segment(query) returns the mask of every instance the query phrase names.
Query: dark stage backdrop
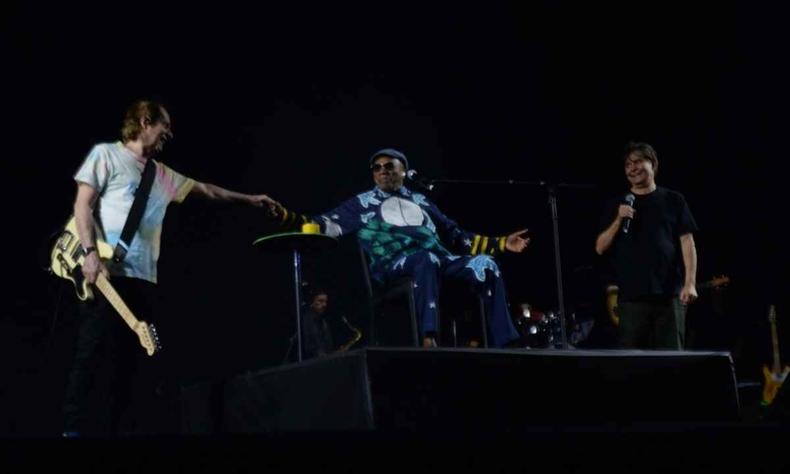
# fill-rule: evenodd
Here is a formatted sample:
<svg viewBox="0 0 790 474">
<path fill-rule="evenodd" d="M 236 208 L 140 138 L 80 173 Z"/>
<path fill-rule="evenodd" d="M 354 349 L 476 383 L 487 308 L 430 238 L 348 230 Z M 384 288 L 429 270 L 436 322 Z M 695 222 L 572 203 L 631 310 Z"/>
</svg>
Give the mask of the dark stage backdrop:
<svg viewBox="0 0 790 474">
<path fill-rule="evenodd" d="M 658 184 L 683 191 L 698 222 L 699 282 L 721 274 L 731 278 L 723 311 L 716 312 L 704 296 L 689 314 L 697 348 L 733 350 L 742 376 L 756 378 L 769 353 L 767 304 L 778 303 L 780 322 L 787 312 L 784 237 L 787 109 L 786 30 L 779 21 L 783 13 L 748 2 L 716 7 L 605 7 L 533 2 L 530 6 L 491 2 L 460 6 L 404 5 L 358 6 L 317 3 L 254 7 L 229 5 L 139 8 L 54 6 L 7 6 L 2 16 L 3 138 L 6 279 L 0 323 L 0 359 L 6 365 L 1 404 L 14 413 L 0 430 L 15 433 L 56 430 L 60 396 L 76 327 L 71 289 L 42 272 L 41 250 L 70 212 L 75 186 L 71 177 L 94 143 L 116 140 L 124 107 L 137 98 L 161 99 L 171 112 L 175 137 L 160 159 L 186 175 L 239 191 L 269 194 L 299 212 L 318 213 L 372 186 L 366 158 L 382 146 L 400 148 L 424 176 L 461 179 L 545 181 L 589 185 L 589 189 L 560 189 L 558 196 L 562 258 L 568 308 L 600 307 L 602 297 L 594 246 L 602 200 L 625 192 L 620 152 L 628 140 L 645 140 L 657 148 L 660 164 Z M 289 259 L 261 255 L 250 245 L 255 238 L 277 230 L 256 210 L 189 199 L 167 211 L 160 264 L 163 316 L 161 331 L 181 384 L 279 364 L 293 326 Z M 537 186 L 481 186 L 440 184 L 433 196 L 444 211 L 467 229 L 496 235 L 527 226 L 534 240 L 528 253 L 501 259 L 510 299 L 546 310 L 557 308 L 551 218 L 545 189 Z M 330 288 L 334 310 L 362 328 L 366 324 L 358 256 L 347 241 L 337 253 L 305 261 L 305 281 Z"/>
</svg>

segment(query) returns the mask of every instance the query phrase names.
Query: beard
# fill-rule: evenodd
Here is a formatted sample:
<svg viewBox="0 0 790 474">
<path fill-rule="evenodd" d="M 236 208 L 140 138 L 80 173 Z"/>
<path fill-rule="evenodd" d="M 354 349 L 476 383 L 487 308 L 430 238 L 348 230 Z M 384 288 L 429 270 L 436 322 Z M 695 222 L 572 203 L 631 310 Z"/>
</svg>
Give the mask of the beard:
<svg viewBox="0 0 790 474">
<path fill-rule="evenodd" d="M 166 142 L 167 141 L 160 139 L 148 146 L 144 147 L 144 149 L 146 156 L 153 156 L 157 155 L 162 152 Z"/>
<path fill-rule="evenodd" d="M 388 179 L 381 179 L 376 183 L 379 189 L 386 192 L 392 192 L 396 191 L 403 185 L 402 181 L 392 177 Z"/>
</svg>

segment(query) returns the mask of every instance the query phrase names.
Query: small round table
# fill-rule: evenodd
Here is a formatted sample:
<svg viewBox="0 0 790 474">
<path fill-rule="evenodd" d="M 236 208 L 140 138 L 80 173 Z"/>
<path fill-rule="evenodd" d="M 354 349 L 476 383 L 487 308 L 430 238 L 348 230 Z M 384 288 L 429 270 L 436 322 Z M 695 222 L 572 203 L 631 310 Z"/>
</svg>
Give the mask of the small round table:
<svg viewBox="0 0 790 474">
<path fill-rule="evenodd" d="M 298 362 L 303 360 L 302 346 L 301 315 L 302 302 L 301 291 L 301 254 L 317 254 L 335 248 L 338 239 L 317 233 L 288 232 L 269 235 L 256 239 L 252 244 L 267 253 L 292 253 L 293 257 L 294 279 L 296 310 L 296 325 Z"/>
</svg>

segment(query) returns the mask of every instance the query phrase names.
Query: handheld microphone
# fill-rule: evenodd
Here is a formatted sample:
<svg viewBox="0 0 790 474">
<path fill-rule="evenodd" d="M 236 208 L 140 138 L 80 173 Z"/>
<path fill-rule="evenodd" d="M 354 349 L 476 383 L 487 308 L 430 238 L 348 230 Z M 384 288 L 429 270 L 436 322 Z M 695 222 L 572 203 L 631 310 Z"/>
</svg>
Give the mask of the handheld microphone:
<svg viewBox="0 0 790 474">
<path fill-rule="evenodd" d="M 413 169 L 409 169 L 406 173 L 406 177 L 410 180 L 421 186 L 429 191 L 432 191 L 435 185 L 429 181 L 419 176 L 417 171 Z"/>
<path fill-rule="evenodd" d="M 625 197 L 625 203 L 632 207 L 633 207 L 635 201 L 635 197 L 633 193 L 628 193 Z M 632 218 L 628 217 L 624 219 L 622 230 L 626 235 L 629 231 L 630 225 Z"/>
</svg>

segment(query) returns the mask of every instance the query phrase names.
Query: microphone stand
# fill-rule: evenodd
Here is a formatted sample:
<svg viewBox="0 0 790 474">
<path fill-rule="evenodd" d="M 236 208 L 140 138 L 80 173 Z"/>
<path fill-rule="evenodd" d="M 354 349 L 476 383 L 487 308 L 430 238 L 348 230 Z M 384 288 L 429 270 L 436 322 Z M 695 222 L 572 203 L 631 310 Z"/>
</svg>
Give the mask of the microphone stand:
<svg viewBox="0 0 790 474">
<path fill-rule="evenodd" d="M 545 181 L 526 181 L 509 179 L 505 180 L 471 180 L 449 179 L 428 180 L 432 190 L 434 184 L 491 185 L 506 185 L 540 187 L 546 189 L 548 196 L 548 202 L 551 212 L 553 227 L 554 255 L 558 304 L 560 316 L 561 336 L 562 349 L 568 349 L 566 325 L 566 316 L 564 298 L 559 232 L 559 222 L 557 200 L 557 190 L 561 188 L 584 189 L 594 189 L 595 185 L 583 184 L 553 183 Z"/>
</svg>

